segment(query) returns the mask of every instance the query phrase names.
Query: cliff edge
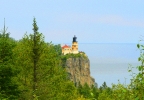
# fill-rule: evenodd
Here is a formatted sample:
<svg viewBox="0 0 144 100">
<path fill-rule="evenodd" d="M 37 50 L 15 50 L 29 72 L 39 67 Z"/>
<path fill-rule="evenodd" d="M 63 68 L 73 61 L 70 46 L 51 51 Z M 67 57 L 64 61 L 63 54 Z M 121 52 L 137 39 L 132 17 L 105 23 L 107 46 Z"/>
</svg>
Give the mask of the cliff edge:
<svg viewBox="0 0 144 100">
<path fill-rule="evenodd" d="M 90 76 L 90 62 L 88 58 L 88 57 L 81 56 L 79 57 L 71 57 L 66 59 L 65 63 L 66 71 L 67 69 L 69 79 L 73 81 L 77 87 L 78 86 L 80 82 L 81 85 L 84 85 L 86 83 L 90 86 L 95 84 L 95 79 Z"/>
</svg>

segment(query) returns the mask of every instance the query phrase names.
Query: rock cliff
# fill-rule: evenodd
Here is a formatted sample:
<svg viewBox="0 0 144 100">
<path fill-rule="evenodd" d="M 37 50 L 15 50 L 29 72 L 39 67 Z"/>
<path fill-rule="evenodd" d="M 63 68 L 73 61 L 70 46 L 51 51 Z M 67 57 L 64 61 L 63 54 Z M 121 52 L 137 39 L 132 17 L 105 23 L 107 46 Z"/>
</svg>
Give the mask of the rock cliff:
<svg viewBox="0 0 144 100">
<path fill-rule="evenodd" d="M 84 85 L 86 83 L 90 86 L 95 84 L 95 79 L 90 76 L 90 62 L 88 58 L 89 57 L 71 57 L 67 59 L 66 58 L 65 65 L 66 69 L 68 73 L 68 77 L 71 79 L 69 80 L 72 80 L 75 84 L 77 87 L 79 83 L 82 85 Z"/>
</svg>

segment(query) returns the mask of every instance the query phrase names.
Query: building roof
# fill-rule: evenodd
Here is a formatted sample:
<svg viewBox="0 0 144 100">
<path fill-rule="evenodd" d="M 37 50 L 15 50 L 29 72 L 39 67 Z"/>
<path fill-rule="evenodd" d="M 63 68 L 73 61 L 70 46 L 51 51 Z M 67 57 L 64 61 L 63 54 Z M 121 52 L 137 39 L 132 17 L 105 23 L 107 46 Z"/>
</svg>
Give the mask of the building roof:
<svg viewBox="0 0 144 100">
<path fill-rule="evenodd" d="M 65 45 L 61 47 L 63 48 L 69 48 L 71 47 L 65 44 Z"/>
</svg>

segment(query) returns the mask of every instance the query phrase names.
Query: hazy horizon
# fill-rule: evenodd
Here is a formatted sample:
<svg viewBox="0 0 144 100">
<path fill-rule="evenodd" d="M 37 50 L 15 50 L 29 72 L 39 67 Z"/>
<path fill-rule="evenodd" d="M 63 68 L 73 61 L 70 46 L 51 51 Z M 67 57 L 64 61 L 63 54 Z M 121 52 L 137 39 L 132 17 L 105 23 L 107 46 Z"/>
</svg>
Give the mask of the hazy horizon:
<svg viewBox="0 0 144 100">
<path fill-rule="evenodd" d="M 133 77 L 129 76 L 133 73 L 128 72 L 128 66 L 129 68 L 131 64 L 132 67 L 136 67 L 141 64 L 138 62 L 138 58 L 140 54 L 139 50 L 137 48 L 137 43 L 89 43 L 85 44 L 81 43 L 78 43 L 79 47 L 79 51 L 84 51 L 87 55 L 90 61 L 90 69 L 91 75 L 94 79 L 95 78 L 96 83 L 98 83 L 98 86 L 101 86 L 104 81 L 106 82 L 108 86 L 111 86 L 112 82 L 113 84 L 117 84 L 118 83 L 118 79 L 122 84 L 127 84 L 127 86 L 130 82 L 130 79 Z M 138 72 L 136 68 L 132 70 L 134 71 L 132 72 L 136 73 Z M 67 45 L 71 45 L 71 43 L 66 43 Z"/>
</svg>

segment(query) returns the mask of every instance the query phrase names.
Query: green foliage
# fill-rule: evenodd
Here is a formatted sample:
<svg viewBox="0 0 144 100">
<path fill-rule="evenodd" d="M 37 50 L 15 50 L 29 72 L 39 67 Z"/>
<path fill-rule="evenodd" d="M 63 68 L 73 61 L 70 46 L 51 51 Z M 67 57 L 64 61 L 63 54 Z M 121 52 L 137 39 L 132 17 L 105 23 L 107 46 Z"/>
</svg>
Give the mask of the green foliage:
<svg viewBox="0 0 144 100">
<path fill-rule="evenodd" d="M 59 43 L 58 45 L 54 45 L 55 52 L 56 52 L 58 56 L 59 58 L 62 54 L 62 51 L 61 46 Z"/>
<path fill-rule="evenodd" d="M 139 73 L 134 76 L 135 72 L 134 74 L 132 71 L 132 68 L 127 71 L 132 72 L 132 77 L 133 76 L 131 80 L 131 83 L 128 85 L 123 85 L 119 83 L 120 84 L 114 85 L 112 86 L 110 94 L 108 91 L 102 91 L 99 95 L 98 100 L 103 100 L 104 97 L 105 99 L 106 100 L 144 100 L 144 46 L 139 44 L 137 44 L 137 47 L 140 51 L 140 58 L 139 56 L 138 61 L 142 62 L 141 63 L 141 65 L 137 67 L 137 68 L 139 72 Z"/>
<path fill-rule="evenodd" d="M 14 58 L 13 53 L 12 51 L 15 46 L 16 45 L 14 40 L 13 39 L 9 37 L 9 33 L 6 33 L 5 27 L 4 29 L 0 35 L 0 99 L 3 100 L 1 99 L 12 100 L 18 98 L 19 96 L 20 91 L 18 89 L 18 85 L 16 81 L 14 79 L 18 73 L 14 66 Z"/>
<path fill-rule="evenodd" d="M 88 58 L 84 55 L 86 54 L 79 54 L 81 53 L 76 54 L 70 53 L 71 54 L 61 55 L 61 59 L 64 64 L 68 58 L 77 58 L 81 57 L 85 59 L 86 59 Z"/>
<path fill-rule="evenodd" d="M 94 88 L 91 89 L 88 85 L 87 83 L 86 83 L 82 86 L 80 83 L 78 87 L 78 92 L 80 93 L 80 95 L 82 95 L 84 98 L 91 99 L 94 97 L 94 95 L 93 92 L 95 91 L 93 90 Z M 93 90 L 93 91 L 92 90 Z"/>
<path fill-rule="evenodd" d="M 68 80 L 67 79 L 67 75 L 65 69 L 60 66 L 60 62 L 59 54 L 57 51 L 56 46 L 55 46 L 51 43 L 45 43 L 44 40 L 44 36 L 40 33 L 38 31 L 38 27 L 37 27 L 35 19 L 34 18 L 33 31 L 34 29 L 34 34 L 27 35 L 26 33 L 22 40 L 20 40 L 14 50 L 14 53 L 17 58 L 16 62 L 15 63 L 17 67 L 20 71 L 20 73 L 17 78 L 17 82 L 18 80 L 20 85 L 21 84 L 19 88 L 23 91 L 22 92 L 20 99 L 25 100 L 33 99 L 34 100 L 71 100 L 77 97 L 77 92 L 76 88 L 72 82 Z"/>
<path fill-rule="evenodd" d="M 66 69 L 62 66 L 68 58 L 79 58 L 81 57 L 87 60 L 87 56 L 83 53 L 73 54 L 62 55 L 61 48 L 60 44 L 54 46 L 51 42 L 49 43 L 45 43 L 43 34 L 38 32 L 38 28 L 35 17 L 33 23 L 33 34 L 28 34 L 30 35 L 25 34 L 21 40 L 17 41 L 9 37 L 9 33 L 6 33 L 5 25 L 3 30 L 0 34 L 0 99 L 3 100 L 144 100 L 144 45 L 140 44 L 137 44 L 137 47 L 140 51 L 140 57 L 137 59 L 142 63 L 137 68 L 139 73 L 135 75 L 132 73 L 132 77 L 130 85 L 124 85 L 120 83 L 116 84 L 113 84 L 111 88 L 107 86 L 105 81 L 100 88 L 93 85 L 90 88 L 86 82 L 83 86 L 80 83 L 77 88 L 67 77 Z M 132 68 L 127 71 L 132 72 Z"/>
<path fill-rule="evenodd" d="M 108 88 L 106 84 L 106 83 L 105 81 L 102 85 L 101 87 L 100 85 L 100 90 L 104 90 Z"/>
<path fill-rule="evenodd" d="M 139 56 L 138 61 L 142 62 L 141 63 L 141 65 L 137 67 L 137 68 L 139 72 L 132 80 L 130 86 L 130 87 L 132 90 L 133 98 L 136 98 L 142 100 L 144 99 L 144 45 L 137 44 L 137 46 L 140 51 L 140 58 Z"/>
<path fill-rule="evenodd" d="M 93 99 L 94 97 L 94 100 L 96 99 L 97 100 L 99 95 L 99 90 L 96 86 L 92 85 L 91 88 L 91 93 L 93 94 L 92 97 Z"/>
</svg>

